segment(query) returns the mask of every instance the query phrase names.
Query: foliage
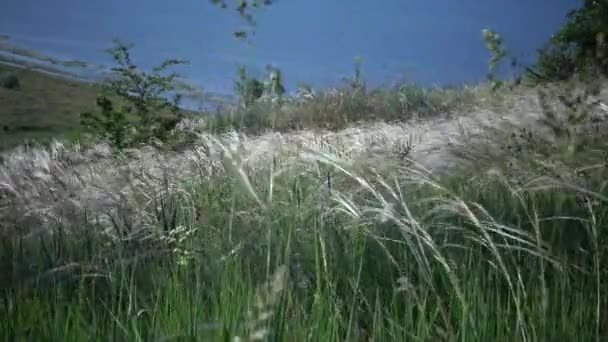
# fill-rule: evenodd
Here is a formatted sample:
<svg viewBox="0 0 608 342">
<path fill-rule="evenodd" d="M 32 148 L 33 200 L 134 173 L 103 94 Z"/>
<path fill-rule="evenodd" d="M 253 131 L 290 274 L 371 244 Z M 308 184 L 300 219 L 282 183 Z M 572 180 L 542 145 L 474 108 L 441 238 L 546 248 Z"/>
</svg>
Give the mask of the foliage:
<svg viewBox="0 0 608 342">
<path fill-rule="evenodd" d="M 255 28 L 256 22 L 251 12 L 253 9 L 257 9 L 271 5 L 277 2 L 274 0 L 237 0 L 234 9 L 239 12 L 240 17 L 246 21 L 250 26 L 250 28 Z M 249 36 L 246 30 L 238 30 L 234 32 L 234 37 L 238 39 L 245 39 Z M 229 7 L 225 0 L 210 0 L 211 3 L 225 9 Z M 253 33 L 255 32 L 251 31 Z"/>
<path fill-rule="evenodd" d="M 263 95 L 265 86 L 263 82 L 255 78 L 248 75 L 245 66 L 240 65 L 237 70 L 238 74 L 238 78 L 235 82 L 235 91 L 239 96 L 240 102 L 242 107 L 247 107 L 254 103 L 258 99 Z"/>
<path fill-rule="evenodd" d="M 498 89 L 502 84 L 501 80 L 497 80 L 495 74 L 497 66 L 500 60 L 506 56 L 506 51 L 503 46 L 502 38 L 494 31 L 489 29 L 482 29 L 482 37 L 485 44 L 491 55 L 491 58 L 489 62 L 488 76 L 487 77 L 490 83 L 493 90 Z"/>
<path fill-rule="evenodd" d="M 121 149 L 129 146 L 129 134 L 133 128 L 131 123 L 127 118 L 130 112 L 129 108 L 125 106 L 119 109 L 115 109 L 111 100 L 104 96 L 99 95 L 96 102 L 101 111 L 100 115 L 95 115 L 90 112 L 85 112 L 81 114 L 82 124 L 100 134 L 104 139 L 108 139 L 114 148 Z"/>
<path fill-rule="evenodd" d="M 538 60 L 534 65 L 527 68 L 526 76 L 535 81 L 563 81 L 578 73 L 584 76 L 592 76 L 598 73 L 608 76 L 608 46 L 607 42 L 608 26 L 608 2 L 595 0 L 585 0 L 582 6 L 569 12 L 567 16 L 567 22 L 556 32 L 539 52 Z"/>
<path fill-rule="evenodd" d="M 161 111 L 168 110 L 174 113 L 177 112 L 179 103 L 181 98 L 179 94 L 174 94 L 172 100 L 167 99 L 167 95 L 171 92 L 177 90 L 176 83 L 177 73 L 172 72 L 167 75 L 162 74 L 171 66 L 188 63 L 178 59 L 168 59 L 164 61 L 159 65 L 152 68 L 152 72 L 148 73 L 137 70 L 137 66 L 133 62 L 129 51 L 133 46 L 133 44 L 126 45 L 119 41 L 115 41 L 115 47 L 107 50 L 112 56 L 114 60 L 118 65 L 112 69 L 116 77 L 112 77 L 106 80 L 106 88 L 114 94 L 125 100 L 130 104 L 142 121 L 142 124 L 146 125 L 152 123 L 154 114 L 158 114 Z"/>
<path fill-rule="evenodd" d="M 0 84 L 3 88 L 8 89 L 20 89 L 20 82 L 18 76 L 13 73 L 5 73 L 7 74 L 0 75 Z"/>
<path fill-rule="evenodd" d="M 167 59 L 157 66 L 153 67 L 150 73 L 138 70 L 131 57 L 130 50 L 133 46 L 132 44 L 127 45 L 117 40 L 114 47 L 108 50 L 114 60 L 118 65 L 112 68 L 113 76 L 106 79 L 103 85 L 103 93 L 96 103 L 101 110 L 101 116 L 85 112 L 82 116 L 82 125 L 104 136 L 111 136 L 116 146 L 122 148 L 126 141 L 126 132 L 133 132 L 134 136 L 130 137 L 131 142 L 148 142 L 154 138 L 165 141 L 168 133 L 176 126 L 181 117 L 179 106 L 181 98 L 177 81 L 178 74 L 174 72 L 164 74 L 169 67 L 186 63 L 185 61 L 174 59 Z M 114 98 L 122 103 L 121 109 L 116 111 L 112 103 Z M 111 124 L 112 119 L 118 121 Z"/>
</svg>

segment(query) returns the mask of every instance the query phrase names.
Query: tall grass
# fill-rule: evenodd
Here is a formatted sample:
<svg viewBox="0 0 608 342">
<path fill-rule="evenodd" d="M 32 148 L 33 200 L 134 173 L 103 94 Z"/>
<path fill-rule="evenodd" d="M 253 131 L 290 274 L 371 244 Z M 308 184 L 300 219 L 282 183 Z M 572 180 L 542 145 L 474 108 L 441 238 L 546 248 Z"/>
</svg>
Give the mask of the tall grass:
<svg viewBox="0 0 608 342">
<path fill-rule="evenodd" d="M 324 129 L 334 131 L 346 128 L 356 123 L 381 121 L 388 122 L 403 122 L 414 119 L 448 115 L 455 112 L 462 112 L 475 106 L 483 93 L 489 90 L 484 86 L 463 86 L 448 88 L 428 88 L 413 84 L 406 83 L 390 87 L 385 87 L 368 90 L 361 88 L 352 89 L 348 87 L 329 89 L 317 92 L 302 92 L 293 96 L 273 97 L 264 97 L 245 108 L 237 107 L 220 111 L 208 121 L 207 125 L 213 132 L 223 132 L 229 129 L 234 129 L 251 134 L 259 134 L 269 130 L 283 132 L 305 129 Z"/>
<path fill-rule="evenodd" d="M 503 135 L 477 136 L 460 151 L 461 167 L 448 173 L 432 173 L 404 155 L 357 159 L 341 155 L 342 146 L 320 149 L 304 147 L 259 157 L 259 163 L 248 163 L 249 156 L 220 136 L 204 135 L 185 159 L 151 150 L 127 151 L 125 157 L 102 157 L 63 147 L 9 155 L 0 167 L 0 299 L 0 334 L 4 340 L 233 341 L 279 340 L 284 341 L 549 341 L 566 340 L 599 341 L 608 338 L 606 284 L 608 197 L 606 185 L 605 143 L 599 131 L 574 158 L 559 148 L 546 149 L 546 143 L 530 142 L 516 152 L 505 152 Z M 124 182 L 115 184 L 102 174 L 111 170 Z"/>
</svg>

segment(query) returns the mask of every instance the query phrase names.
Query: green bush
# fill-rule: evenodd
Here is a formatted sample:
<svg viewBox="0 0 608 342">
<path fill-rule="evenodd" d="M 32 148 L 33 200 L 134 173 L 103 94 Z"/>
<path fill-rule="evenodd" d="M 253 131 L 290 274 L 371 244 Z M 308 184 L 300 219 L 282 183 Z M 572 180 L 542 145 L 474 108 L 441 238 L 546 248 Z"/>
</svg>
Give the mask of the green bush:
<svg viewBox="0 0 608 342">
<path fill-rule="evenodd" d="M 120 149 L 127 147 L 129 144 L 128 133 L 133 128 L 131 123 L 127 120 L 128 108 L 115 109 L 111 100 L 104 96 L 98 96 L 97 101 L 97 105 L 101 111 L 100 115 L 95 115 L 89 112 L 83 113 L 81 115 L 81 121 L 82 125 L 96 132 L 104 138 L 109 140 L 110 142 L 115 148 Z"/>
<path fill-rule="evenodd" d="M 578 73 L 585 75 L 595 75 L 599 74 L 608 75 L 608 45 L 606 41 L 606 34 L 608 34 L 608 1 L 585 0 L 583 6 L 570 12 L 567 16 L 567 22 L 554 34 L 546 45 L 540 50 L 536 64 L 527 69 L 527 76 L 534 81 L 560 81 L 565 80 Z"/>
<path fill-rule="evenodd" d="M 165 74 L 168 67 L 185 63 L 184 61 L 173 59 L 164 60 L 160 65 L 153 68 L 151 73 L 141 72 L 132 61 L 130 51 L 131 46 L 116 40 L 116 45 L 108 51 L 118 65 L 112 69 L 114 75 L 103 83 L 103 93 L 98 97 L 97 104 L 102 113 L 85 113 L 81 115 L 81 124 L 98 136 L 109 140 L 115 148 L 121 149 L 137 143 L 146 143 L 156 139 L 164 143 L 169 139 L 169 132 L 173 130 L 182 117 L 179 107 L 181 98 L 176 80 L 179 75 L 174 72 Z M 113 106 L 114 101 L 121 103 L 121 107 L 118 111 Z"/>
<path fill-rule="evenodd" d="M 20 87 L 20 83 L 19 79 L 16 75 L 12 73 L 10 73 L 0 76 L 0 83 L 4 89 L 19 89 Z"/>
</svg>

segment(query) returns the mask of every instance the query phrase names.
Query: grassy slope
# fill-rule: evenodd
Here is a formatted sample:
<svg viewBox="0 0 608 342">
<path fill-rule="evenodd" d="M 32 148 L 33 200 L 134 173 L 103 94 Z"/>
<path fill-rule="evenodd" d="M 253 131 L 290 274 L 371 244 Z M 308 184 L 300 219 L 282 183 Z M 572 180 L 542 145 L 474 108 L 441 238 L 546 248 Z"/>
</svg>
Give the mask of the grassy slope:
<svg viewBox="0 0 608 342">
<path fill-rule="evenodd" d="M 179 157 L 147 148 L 122 159 L 58 149 L 52 154 L 26 150 L 0 164 L 0 184 L 8 184 L 0 198 L 16 200 L 0 209 L 0 247 L 0 336 L 6 340 L 193 340 L 214 341 L 241 340 L 328 341 L 599 341 L 607 338 L 608 206 L 605 181 L 608 170 L 601 153 L 608 147 L 603 136 L 608 120 L 596 130 L 579 134 L 581 148 L 575 156 L 564 152 L 563 139 L 524 139 L 520 148 L 499 148 L 513 145 L 510 129 L 492 131 L 461 147 L 472 166 L 446 175 L 428 176 L 380 149 L 351 163 L 336 155 L 355 142 L 341 139 L 312 147 L 312 156 L 290 152 L 288 142 L 267 141 L 266 147 L 283 146 L 286 152 L 264 160 L 255 157 L 264 140 L 249 140 L 232 161 L 212 138 L 202 140 L 198 150 Z M 526 102 L 506 102 L 506 107 L 521 115 L 535 111 Z M 358 140 L 367 147 L 384 142 L 373 132 Z M 487 120 L 498 120 L 503 109 L 491 111 L 487 104 Z M 75 167 L 71 158 L 84 160 Z M 45 229 L 54 234 L 34 234 Z"/>
<path fill-rule="evenodd" d="M 20 80 L 21 89 L 15 90 L 0 88 L 0 145 L 0 149 L 8 148 L 24 142 L 29 139 L 46 139 L 59 136 L 68 137 L 75 136 L 79 129 L 80 113 L 95 108 L 95 99 L 98 89 L 96 85 L 74 80 L 49 75 L 36 71 L 4 65 L 0 65 L 0 74 L 6 72 L 14 72 Z"/>
</svg>

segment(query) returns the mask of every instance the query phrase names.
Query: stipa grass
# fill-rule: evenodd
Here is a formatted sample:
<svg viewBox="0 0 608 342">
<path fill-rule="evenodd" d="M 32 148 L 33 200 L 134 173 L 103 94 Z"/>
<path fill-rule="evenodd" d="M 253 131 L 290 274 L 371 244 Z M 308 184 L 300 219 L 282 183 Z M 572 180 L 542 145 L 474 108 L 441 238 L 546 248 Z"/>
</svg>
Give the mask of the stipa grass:
<svg viewBox="0 0 608 342">
<path fill-rule="evenodd" d="M 521 149 L 500 150 L 503 134 L 494 127 L 492 136 L 470 142 L 461 157 L 470 161 L 450 174 L 433 174 L 406 157 L 374 151 L 373 155 L 344 153 L 344 147 L 330 143 L 252 156 L 252 150 L 228 146 L 220 139 L 202 137 L 205 144 L 186 155 L 156 155 L 154 150 L 89 164 L 52 149 L 53 157 L 34 151 L 30 160 L 11 155 L 0 173 L 2 229 L 1 329 L 4 339 L 95 340 L 390 340 L 528 341 L 573 339 L 600 340 L 606 336 L 606 201 L 604 143 L 598 129 L 576 154 L 544 139 L 525 139 Z M 120 177 L 107 178 L 108 169 L 119 171 Z"/>
<path fill-rule="evenodd" d="M 600 340 L 606 337 L 606 219 L 608 214 L 601 174 L 560 183 L 529 183 L 532 172 L 518 172 L 517 184 L 502 172 L 469 174 L 433 175 L 414 165 L 388 160 L 380 171 L 365 163 L 348 163 L 331 153 L 310 151 L 304 158 L 282 163 L 280 156 L 263 167 L 249 168 L 226 152 L 221 173 L 200 166 L 199 176 L 175 180 L 167 170 L 160 189 L 146 186 L 143 178 L 137 196 L 113 202 L 111 206 L 56 213 L 58 217 L 41 232 L 22 221 L 3 223 L 2 242 L 1 335 L 6 340 L 234 340 L 338 340 L 475 341 Z"/>
</svg>

